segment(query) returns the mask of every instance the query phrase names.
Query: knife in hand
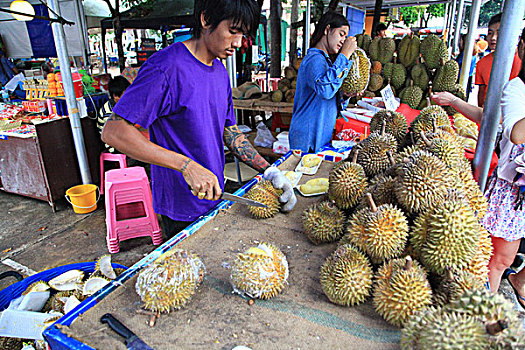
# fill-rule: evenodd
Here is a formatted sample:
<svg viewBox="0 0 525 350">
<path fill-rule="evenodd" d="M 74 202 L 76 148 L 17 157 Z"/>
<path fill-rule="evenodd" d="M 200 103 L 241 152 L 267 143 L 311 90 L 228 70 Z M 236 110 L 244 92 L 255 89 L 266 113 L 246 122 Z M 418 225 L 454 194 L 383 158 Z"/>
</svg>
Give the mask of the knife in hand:
<svg viewBox="0 0 525 350">
<path fill-rule="evenodd" d="M 130 350 L 154 350 L 119 321 L 115 317 L 108 312 L 101 317 L 100 322 L 108 324 L 110 328 L 118 334 L 125 338 L 126 344 L 126 348 Z"/>
<path fill-rule="evenodd" d="M 251 206 L 266 208 L 268 208 L 268 206 L 260 202 L 246 198 L 238 196 L 225 192 L 224 191 L 219 199 L 231 201 L 241 204 Z M 196 197 L 197 195 L 199 199 L 203 199 L 205 195 L 205 193 L 196 193 L 196 191 L 192 190 L 190 186 L 188 184 L 188 187 Z"/>
</svg>

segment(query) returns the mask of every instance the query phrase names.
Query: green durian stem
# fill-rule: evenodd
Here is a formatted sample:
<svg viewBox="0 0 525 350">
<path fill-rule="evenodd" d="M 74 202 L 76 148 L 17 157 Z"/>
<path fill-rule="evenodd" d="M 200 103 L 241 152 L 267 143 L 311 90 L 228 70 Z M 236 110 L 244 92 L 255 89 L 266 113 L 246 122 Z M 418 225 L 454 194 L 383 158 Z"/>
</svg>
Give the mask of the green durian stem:
<svg viewBox="0 0 525 350">
<path fill-rule="evenodd" d="M 446 269 L 447 272 L 447 276 L 449 280 L 454 281 L 455 279 L 454 275 L 451 269 L 449 268 Z"/>
<path fill-rule="evenodd" d="M 433 133 L 436 133 L 437 131 L 437 122 L 435 118 L 434 117 L 432 121 L 433 127 Z"/>
<path fill-rule="evenodd" d="M 355 149 L 355 151 L 353 155 L 352 162 L 352 163 L 356 164 L 354 163 L 357 163 L 357 159 L 359 150 L 357 149 Z"/>
<path fill-rule="evenodd" d="M 391 151 L 387 151 L 386 154 L 387 152 L 387 156 L 391 164 L 391 166 L 394 166 L 396 164 Z"/>
<path fill-rule="evenodd" d="M 495 335 L 499 333 L 508 328 L 508 322 L 505 320 L 498 320 L 497 322 L 491 323 L 486 325 L 487 334 L 488 333 L 491 335 Z"/>
<path fill-rule="evenodd" d="M 426 137 L 424 132 L 422 131 L 421 130 L 420 135 L 421 137 L 424 142 L 427 146 L 431 146 L 431 141 Z"/>
<path fill-rule="evenodd" d="M 374 213 L 378 211 L 378 209 L 374 201 L 371 193 L 368 193 L 366 194 L 369 205 L 371 209 Z"/>
<path fill-rule="evenodd" d="M 406 257 L 406 262 L 404 268 L 402 268 L 406 271 L 410 271 L 411 270 L 413 265 L 413 261 L 411 257 L 409 256 Z"/>
</svg>

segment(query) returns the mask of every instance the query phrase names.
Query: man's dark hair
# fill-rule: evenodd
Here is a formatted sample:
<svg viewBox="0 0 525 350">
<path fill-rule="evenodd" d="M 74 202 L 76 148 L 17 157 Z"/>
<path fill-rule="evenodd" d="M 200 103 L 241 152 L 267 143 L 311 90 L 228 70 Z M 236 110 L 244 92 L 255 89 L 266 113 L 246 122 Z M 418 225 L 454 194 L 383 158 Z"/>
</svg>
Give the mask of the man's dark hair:
<svg viewBox="0 0 525 350">
<path fill-rule="evenodd" d="M 386 24 L 381 22 L 381 23 L 378 24 L 376 28 L 376 32 L 387 30 L 387 28 Z"/>
<path fill-rule="evenodd" d="M 124 92 L 131 84 L 129 82 L 125 77 L 121 76 L 116 76 L 115 78 L 111 79 L 109 83 L 108 84 L 108 89 L 111 97 L 113 98 L 116 96 L 121 97 Z"/>
<path fill-rule="evenodd" d="M 257 32 L 259 24 L 261 9 L 255 0 L 195 0 L 193 36 L 199 39 L 202 31 L 201 14 L 204 14 L 204 19 L 206 23 L 210 25 L 212 33 L 223 20 L 232 20 L 233 27 L 254 38 Z"/>
<path fill-rule="evenodd" d="M 339 28 L 343 26 L 349 26 L 347 18 L 341 14 L 335 12 L 330 10 L 323 14 L 319 20 L 312 35 L 310 42 L 310 47 L 313 47 L 320 41 L 324 34 L 326 27 L 330 25 L 330 29 L 334 29 Z"/>
<path fill-rule="evenodd" d="M 492 26 L 494 24 L 501 23 L 502 13 L 498 13 L 490 18 L 488 25 L 488 27 Z"/>
</svg>

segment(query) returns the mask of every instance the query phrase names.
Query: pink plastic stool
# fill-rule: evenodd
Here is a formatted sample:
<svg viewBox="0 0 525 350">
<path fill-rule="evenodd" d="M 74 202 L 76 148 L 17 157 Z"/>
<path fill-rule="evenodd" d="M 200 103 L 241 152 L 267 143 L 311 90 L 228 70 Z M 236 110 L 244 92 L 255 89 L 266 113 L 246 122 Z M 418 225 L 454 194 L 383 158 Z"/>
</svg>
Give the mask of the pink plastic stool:
<svg viewBox="0 0 525 350">
<path fill-rule="evenodd" d="M 119 252 L 119 242 L 125 240 L 138 237 L 151 236 L 154 245 L 158 245 L 162 243 L 162 234 L 158 222 L 157 217 L 153 210 L 152 201 L 152 196 L 148 178 L 143 167 L 132 167 L 112 170 L 107 171 L 105 180 L 106 192 L 105 200 L 106 210 L 107 240 L 108 249 L 110 253 L 115 253 Z"/>
<path fill-rule="evenodd" d="M 126 155 L 122 154 L 114 154 L 104 151 L 105 152 L 101 152 L 100 157 L 100 194 L 104 194 L 104 181 L 105 183 L 104 176 L 105 173 L 104 168 L 104 161 L 118 161 L 119 163 L 119 167 L 122 168 L 127 168 L 127 166 Z"/>
</svg>

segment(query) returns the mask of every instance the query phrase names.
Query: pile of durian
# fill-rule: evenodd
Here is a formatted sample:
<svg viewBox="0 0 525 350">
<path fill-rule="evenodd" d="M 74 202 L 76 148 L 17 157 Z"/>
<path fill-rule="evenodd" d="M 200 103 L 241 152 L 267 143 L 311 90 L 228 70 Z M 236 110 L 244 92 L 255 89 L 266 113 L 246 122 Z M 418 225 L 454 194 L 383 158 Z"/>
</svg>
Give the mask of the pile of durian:
<svg viewBox="0 0 525 350">
<path fill-rule="evenodd" d="M 445 42 L 432 33 L 422 40 L 416 35 L 406 35 L 397 46 L 393 38 L 376 38 L 372 40 L 368 34 L 357 34 L 356 39 L 360 49 L 359 56 L 363 55 L 371 61 L 368 65 L 370 74 L 361 74 L 369 83 L 361 90 L 365 79 L 361 79 L 354 74 L 349 74 L 342 88 L 345 92 L 361 92 L 365 90 L 363 96 L 368 97 L 380 96 L 380 90 L 390 83 L 395 96 L 400 98 L 401 102 L 408 104 L 412 108 L 421 110 L 429 105 L 428 98 L 431 92 L 448 91 L 466 101 L 466 93 L 458 83 L 459 67 L 456 61 L 450 60 Z M 450 116 L 457 112 L 450 106 L 445 109 Z M 360 70 L 365 67 L 359 64 Z"/>
<path fill-rule="evenodd" d="M 283 102 L 294 103 L 295 92 L 296 88 L 297 80 L 297 75 L 302 58 L 298 58 L 300 59 L 296 59 L 293 65 L 288 67 L 285 67 L 284 72 L 284 77 L 279 80 L 278 85 L 278 89 L 271 92 L 270 97 L 273 102 Z"/>
<path fill-rule="evenodd" d="M 305 210 L 302 216 L 305 237 L 314 244 L 339 242 L 337 249 L 327 258 L 320 271 L 321 288 L 331 302 L 346 306 L 357 305 L 371 297 L 376 311 L 388 322 L 395 326 L 404 327 L 404 349 L 453 348 L 471 348 L 468 341 L 478 342 L 483 350 L 495 341 L 507 345 L 525 339 L 514 314 L 500 297 L 485 293 L 485 285 L 488 280 L 488 265 L 492 252 L 490 234 L 478 223 L 488 209 L 487 202 L 473 177 L 470 164 L 465 157 L 460 137 L 449 121 L 447 113 L 438 105 L 424 108 L 408 129 L 405 117 L 398 112 L 382 111 L 375 114 L 371 122 L 371 135 L 355 147 L 350 159 L 336 164 L 330 172 L 328 196 Z M 465 344 L 459 347 L 438 346 L 431 340 L 451 337 L 441 344 Z M 508 327 L 497 332 L 484 330 L 497 324 Z M 476 334 L 470 334 L 465 330 L 475 326 Z"/>
</svg>

